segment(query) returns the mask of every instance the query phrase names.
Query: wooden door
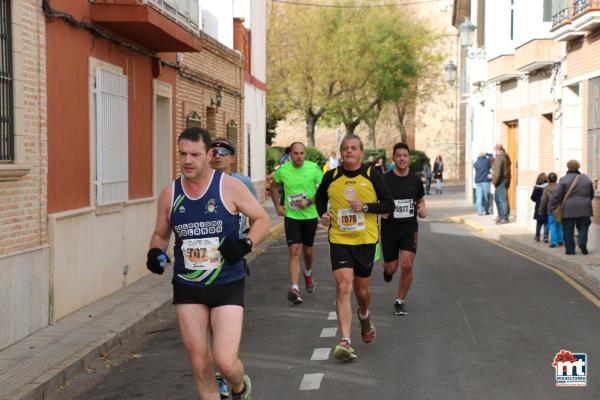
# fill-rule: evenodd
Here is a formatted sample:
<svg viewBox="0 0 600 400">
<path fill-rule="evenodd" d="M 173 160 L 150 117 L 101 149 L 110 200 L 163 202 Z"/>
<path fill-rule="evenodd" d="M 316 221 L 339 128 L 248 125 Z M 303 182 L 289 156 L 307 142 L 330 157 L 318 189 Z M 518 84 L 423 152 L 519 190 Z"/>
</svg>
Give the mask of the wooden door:
<svg viewBox="0 0 600 400">
<path fill-rule="evenodd" d="M 516 189 L 518 182 L 518 121 L 507 122 L 508 129 L 507 132 L 507 142 L 506 151 L 511 161 L 511 179 L 510 186 L 508 190 L 508 197 L 511 213 L 512 214 L 516 214 Z"/>
</svg>

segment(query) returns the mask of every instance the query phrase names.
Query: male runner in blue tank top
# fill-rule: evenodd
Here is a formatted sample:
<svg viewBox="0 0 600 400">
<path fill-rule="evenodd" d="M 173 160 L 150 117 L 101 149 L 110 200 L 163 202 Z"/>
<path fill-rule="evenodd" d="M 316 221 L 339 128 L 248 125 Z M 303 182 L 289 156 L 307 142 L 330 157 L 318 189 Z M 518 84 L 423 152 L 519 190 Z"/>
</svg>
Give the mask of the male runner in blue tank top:
<svg viewBox="0 0 600 400">
<path fill-rule="evenodd" d="M 203 400 L 216 400 L 221 397 L 214 376 L 215 367 L 230 381 L 233 400 L 250 400 L 251 383 L 238 356 L 242 330 L 245 269 L 242 260 L 252 247 L 266 236 L 270 225 L 270 218 L 241 181 L 208 167 L 212 156 L 210 133 L 202 128 L 189 128 L 182 132 L 178 140 L 178 162 L 182 175 L 162 191 L 158 200 L 157 224 L 151 239 L 147 260 L 147 268 L 155 273 L 162 274 L 164 270 L 159 261 L 168 247 L 171 229 L 175 235 L 173 285 L 173 297 L 183 342 L 187 348 L 198 393 Z M 251 229 L 244 239 L 239 238 L 239 212 L 249 217 L 252 223 Z"/>
</svg>

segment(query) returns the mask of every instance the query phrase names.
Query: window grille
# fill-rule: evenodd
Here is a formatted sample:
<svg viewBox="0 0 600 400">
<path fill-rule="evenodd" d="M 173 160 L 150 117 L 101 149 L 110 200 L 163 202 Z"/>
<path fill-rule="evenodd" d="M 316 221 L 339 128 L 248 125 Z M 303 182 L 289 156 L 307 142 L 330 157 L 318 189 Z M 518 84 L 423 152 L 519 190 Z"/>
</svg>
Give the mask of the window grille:
<svg viewBox="0 0 600 400">
<path fill-rule="evenodd" d="M 11 22 L 11 13 L 10 0 L 2 0 L 0 3 L 0 161 L 14 161 L 14 133 L 13 104 L 12 45 Z"/>
</svg>

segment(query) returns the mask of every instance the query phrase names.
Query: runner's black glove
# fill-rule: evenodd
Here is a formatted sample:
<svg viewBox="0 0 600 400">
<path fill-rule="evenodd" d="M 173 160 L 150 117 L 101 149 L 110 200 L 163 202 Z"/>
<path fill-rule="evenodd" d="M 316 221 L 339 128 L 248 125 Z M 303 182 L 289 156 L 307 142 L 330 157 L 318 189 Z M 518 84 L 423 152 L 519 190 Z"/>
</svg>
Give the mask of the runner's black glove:
<svg viewBox="0 0 600 400">
<path fill-rule="evenodd" d="M 148 251 L 147 256 L 147 261 L 146 263 L 147 269 L 156 274 L 160 275 L 164 273 L 164 267 L 161 267 L 159 257 L 163 254 L 166 258 L 166 262 L 170 262 L 169 257 L 161 249 L 157 248 L 153 248 Z"/>
<path fill-rule="evenodd" d="M 250 252 L 252 248 L 250 244 L 247 239 L 231 239 L 227 238 L 223 240 L 223 241 L 219 248 L 218 248 L 222 256 L 228 264 L 235 264 L 239 262 L 244 256 Z"/>
</svg>

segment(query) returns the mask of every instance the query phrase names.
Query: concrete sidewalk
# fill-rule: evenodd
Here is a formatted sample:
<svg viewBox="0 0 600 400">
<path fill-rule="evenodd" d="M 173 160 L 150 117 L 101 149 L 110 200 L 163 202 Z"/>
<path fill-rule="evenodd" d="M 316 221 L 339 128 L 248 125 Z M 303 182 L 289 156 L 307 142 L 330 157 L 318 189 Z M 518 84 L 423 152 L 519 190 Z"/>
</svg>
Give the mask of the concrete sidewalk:
<svg viewBox="0 0 600 400">
<path fill-rule="evenodd" d="M 47 398 L 69 380 L 76 376 L 100 357 L 101 353 L 107 351 L 127 339 L 143 333 L 145 329 L 154 322 L 156 316 L 172 308 L 171 272 L 167 271 L 162 276 L 151 275 L 64 318 L 53 325 L 42 329 L 0 352 L 0 400 L 39 400 Z M 247 258 L 250 263 L 259 255 L 264 253 L 269 246 L 283 231 L 283 218 L 277 215 L 269 199 L 264 205 L 272 221 L 271 230 L 266 240 L 258 246 Z"/>
<path fill-rule="evenodd" d="M 494 241 L 528 257 L 548 265 L 565 274 L 587 289 L 597 297 L 596 301 L 600 304 L 600 266 L 600 252 L 591 248 L 589 255 L 585 256 L 580 253 L 577 247 L 577 255 L 566 255 L 564 247 L 550 248 L 548 243 L 538 242 L 534 240 L 535 233 L 515 223 L 513 218 L 510 219 L 511 223 L 502 225 L 495 225 L 495 219 L 490 215 L 480 217 L 472 206 L 472 211 L 463 214 L 449 217 L 451 221 L 469 226 L 486 239 Z"/>
</svg>

